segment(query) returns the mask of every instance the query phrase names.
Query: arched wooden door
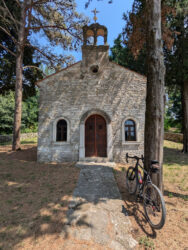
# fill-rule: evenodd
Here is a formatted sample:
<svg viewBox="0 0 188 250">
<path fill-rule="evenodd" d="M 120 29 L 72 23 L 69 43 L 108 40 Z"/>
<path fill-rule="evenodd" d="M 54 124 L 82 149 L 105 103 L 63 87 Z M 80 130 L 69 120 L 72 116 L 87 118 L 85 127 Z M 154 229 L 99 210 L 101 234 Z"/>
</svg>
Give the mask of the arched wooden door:
<svg viewBox="0 0 188 250">
<path fill-rule="evenodd" d="M 85 125 L 85 156 L 88 157 L 93 157 L 91 156 L 100 157 L 107 157 L 107 131 L 106 122 L 104 118 L 102 116 L 98 115 L 92 115 L 86 120 Z"/>
</svg>

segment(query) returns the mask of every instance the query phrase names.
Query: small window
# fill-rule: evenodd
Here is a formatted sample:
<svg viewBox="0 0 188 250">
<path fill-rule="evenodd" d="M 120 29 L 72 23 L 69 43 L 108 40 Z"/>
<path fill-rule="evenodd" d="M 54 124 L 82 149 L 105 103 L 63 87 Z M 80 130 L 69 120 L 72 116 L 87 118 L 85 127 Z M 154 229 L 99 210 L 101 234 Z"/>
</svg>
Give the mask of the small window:
<svg viewBox="0 0 188 250">
<path fill-rule="evenodd" d="M 126 120 L 125 123 L 125 141 L 136 141 L 136 129 L 135 122 L 132 120 Z"/>
<path fill-rule="evenodd" d="M 67 141 L 67 124 L 66 120 L 59 120 L 57 124 L 57 128 L 56 141 Z"/>
</svg>

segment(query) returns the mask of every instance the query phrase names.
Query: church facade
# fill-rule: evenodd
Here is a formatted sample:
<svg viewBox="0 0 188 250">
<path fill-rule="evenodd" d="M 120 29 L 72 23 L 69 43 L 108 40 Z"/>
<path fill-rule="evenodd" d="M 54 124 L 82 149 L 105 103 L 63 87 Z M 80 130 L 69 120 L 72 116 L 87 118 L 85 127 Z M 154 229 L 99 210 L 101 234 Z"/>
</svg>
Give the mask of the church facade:
<svg viewBox="0 0 188 250">
<path fill-rule="evenodd" d="M 39 109 L 38 151 L 37 152 L 39 162 L 88 161 L 102 161 L 125 162 L 125 153 L 129 153 L 138 155 L 143 154 L 144 142 L 145 109 L 146 87 L 146 78 L 139 74 L 109 61 L 109 47 L 107 44 L 107 31 L 106 27 L 96 23 L 89 26 L 84 26 L 83 31 L 84 39 L 84 43 L 82 47 L 82 61 L 78 62 L 73 65 L 45 78 L 37 83 L 40 90 Z M 97 40 L 98 36 L 102 36 L 104 39 L 104 45 L 97 45 Z M 88 37 L 93 37 L 93 44 L 88 44 Z"/>
</svg>

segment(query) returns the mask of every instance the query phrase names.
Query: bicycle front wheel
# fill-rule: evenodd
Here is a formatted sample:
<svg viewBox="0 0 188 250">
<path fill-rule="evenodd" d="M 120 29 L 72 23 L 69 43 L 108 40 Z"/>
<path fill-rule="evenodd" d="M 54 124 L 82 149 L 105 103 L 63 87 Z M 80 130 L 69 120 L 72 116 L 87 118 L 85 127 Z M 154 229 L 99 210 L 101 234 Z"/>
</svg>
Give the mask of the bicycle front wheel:
<svg viewBox="0 0 188 250">
<path fill-rule="evenodd" d="M 152 228 L 157 229 L 161 229 L 164 225 L 165 224 L 166 212 L 165 203 L 162 195 L 159 189 L 155 185 L 150 183 L 151 184 L 147 184 L 143 192 L 143 201 L 145 214 L 148 221 Z"/>
<path fill-rule="evenodd" d="M 135 194 L 137 190 L 138 184 L 138 179 L 137 174 L 135 170 L 135 168 L 134 168 L 131 166 L 130 166 L 127 171 L 126 178 L 126 183 L 128 191 L 131 194 Z"/>
</svg>

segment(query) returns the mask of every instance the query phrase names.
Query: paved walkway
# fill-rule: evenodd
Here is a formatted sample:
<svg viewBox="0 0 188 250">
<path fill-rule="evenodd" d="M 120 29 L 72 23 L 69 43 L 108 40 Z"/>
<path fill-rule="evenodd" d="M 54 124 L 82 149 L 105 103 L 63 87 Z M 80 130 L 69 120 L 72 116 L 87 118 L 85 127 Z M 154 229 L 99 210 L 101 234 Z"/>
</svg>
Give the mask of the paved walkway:
<svg viewBox="0 0 188 250">
<path fill-rule="evenodd" d="M 114 177 L 112 168 L 106 166 L 90 164 L 90 165 L 81 166 L 81 170 L 77 185 L 73 194 L 73 199 L 69 205 L 69 209 L 67 215 L 67 223 L 62 233 L 64 238 L 68 238 L 63 249 L 112 249 L 116 250 L 127 249 L 134 249 L 137 243 L 132 237 L 130 233 L 130 229 L 131 225 L 129 219 L 123 211 L 123 202 L 116 183 Z"/>
</svg>

